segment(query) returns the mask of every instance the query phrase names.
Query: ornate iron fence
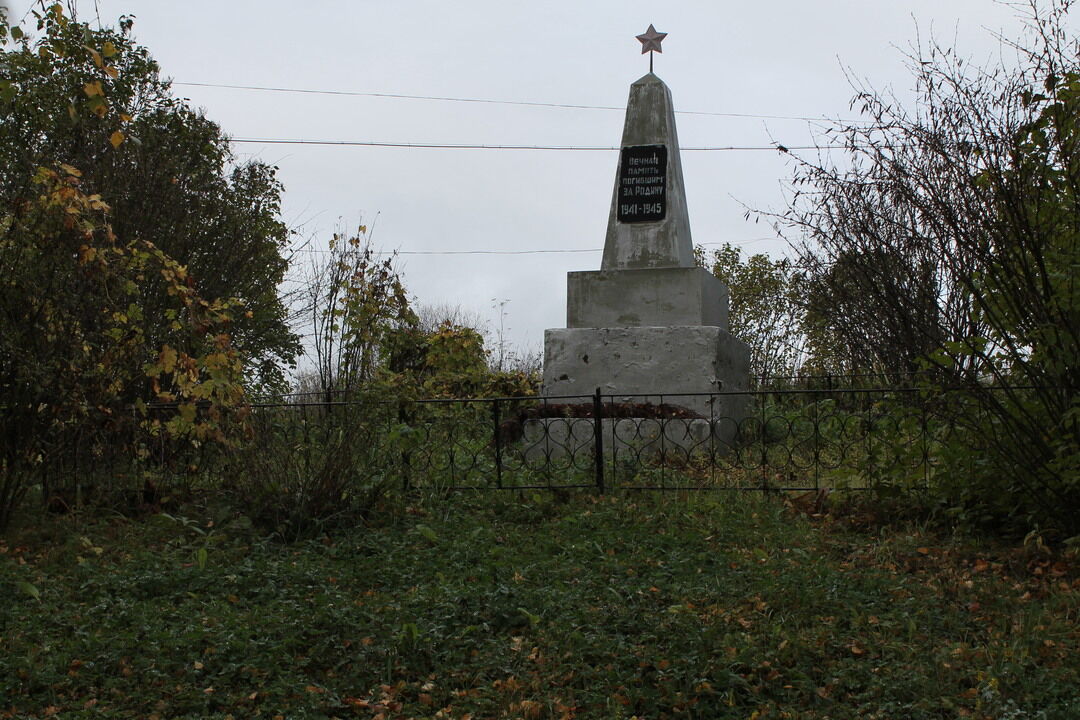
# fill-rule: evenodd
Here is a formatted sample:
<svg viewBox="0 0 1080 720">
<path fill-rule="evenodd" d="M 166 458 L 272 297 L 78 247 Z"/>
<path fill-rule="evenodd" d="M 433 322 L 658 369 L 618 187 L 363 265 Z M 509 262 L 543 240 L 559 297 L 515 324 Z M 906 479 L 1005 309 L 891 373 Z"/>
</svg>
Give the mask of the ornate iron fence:
<svg viewBox="0 0 1080 720">
<path fill-rule="evenodd" d="M 598 491 L 702 489 L 784 490 L 862 489 L 885 485 L 911 491 L 931 484 L 957 428 L 970 430 L 979 421 L 963 393 L 927 392 L 912 388 L 814 388 L 692 394 L 610 395 L 436 399 L 409 401 L 386 398 L 297 395 L 255 401 L 246 412 L 241 443 L 231 447 L 170 437 L 163 429 L 175 407 L 152 406 L 149 421 L 132 419 L 128 435 L 78 443 L 52 456 L 42 471 L 42 495 L 59 494 L 73 501 L 126 492 L 137 503 L 141 495 L 255 481 L 270 491 L 322 483 L 346 492 L 370 484 L 408 489 L 465 490 L 594 488 Z M 68 493 L 52 493 L 62 480 L 68 485 Z"/>
<path fill-rule="evenodd" d="M 312 401 L 310 397 L 281 398 L 253 405 L 250 421 L 257 448 L 293 454 L 299 468 L 319 466 L 325 453 L 341 452 L 342 442 L 362 445 L 368 468 L 407 487 L 467 490 L 544 488 L 649 489 L 750 489 L 813 490 L 827 488 L 861 489 L 883 482 L 914 488 L 928 483 L 935 469 L 937 450 L 952 427 L 933 399 L 914 389 L 811 389 L 695 394 L 609 395 L 444 399 L 407 402 L 362 400 Z"/>
</svg>

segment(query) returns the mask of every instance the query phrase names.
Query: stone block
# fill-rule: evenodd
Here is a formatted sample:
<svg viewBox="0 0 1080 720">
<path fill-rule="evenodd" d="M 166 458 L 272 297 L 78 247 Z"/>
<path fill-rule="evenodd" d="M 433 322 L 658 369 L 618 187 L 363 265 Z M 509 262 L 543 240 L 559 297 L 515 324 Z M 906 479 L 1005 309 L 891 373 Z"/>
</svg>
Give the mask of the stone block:
<svg viewBox="0 0 1080 720">
<path fill-rule="evenodd" d="M 635 462 L 645 460 L 674 463 L 691 461 L 695 456 L 718 457 L 733 451 L 738 431 L 738 424 L 730 420 L 681 419 L 604 418 L 600 421 L 605 459 Z M 526 421 L 523 426 L 523 436 L 517 445 L 527 465 L 538 468 L 563 467 L 589 471 L 594 463 L 595 433 L 594 421 L 590 418 L 545 418 Z"/>
<path fill-rule="evenodd" d="M 658 326 L 713 326 L 726 329 L 728 325 L 728 291 L 724 283 L 703 268 L 677 268 L 568 272 L 567 328 L 608 328 Z"/>
<path fill-rule="evenodd" d="M 666 403 L 681 405 L 707 418 L 743 418 L 748 396 L 722 394 L 747 390 L 749 373 L 749 346 L 717 326 L 675 326 L 667 327 L 584 328 L 550 329 L 545 332 L 545 354 L 543 392 L 545 396 L 591 395 L 598 386 L 602 394 L 615 396 L 616 401 Z M 714 393 L 709 395 L 679 397 L 678 393 Z"/>
</svg>

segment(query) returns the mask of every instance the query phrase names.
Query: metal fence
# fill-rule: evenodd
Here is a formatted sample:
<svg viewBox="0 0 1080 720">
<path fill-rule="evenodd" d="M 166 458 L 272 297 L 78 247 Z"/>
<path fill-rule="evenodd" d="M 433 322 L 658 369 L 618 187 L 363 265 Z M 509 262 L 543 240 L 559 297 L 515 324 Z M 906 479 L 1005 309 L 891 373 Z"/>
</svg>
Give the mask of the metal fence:
<svg viewBox="0 0 1080 720">
<path fill-rule="evenodd" d="M 551 489 L 591 488 L 597 491 L 705 489 L 783 490 L 862 489 L 884 486 L 908 490 L 930 486 L 958 429 L 968 443 L 979 412 L 963 392 L 927 392 L 914 388 L 839 388 L 827 386 L 703 394 L 591 395 L 406 400 L 364 396 L 297 395 L 263 399 L 250 405 L 237 425 L 239 441 L 230 446 L 170 436 L 165 427 L 177 408 L 154 405 L 148 417 L 133 415 L 125 430 L 61 442 L 40 469 L 42 497 L 61 496 L 74 503 L 125 494 L 133 501 L 224 484 L 308 497 L 310 487 L 331 488 L 330 496 L 361 492 L 366 487 L 444 490 Z"/>
<path fill-rule="evenodd" d="M 410 402 L 349 399 L 315 401 L 309 396 L 285 397 L 253 404 L 249 421 L 257 461 L 287 462 L 297 474 L 325 471 L 341 455 L 365 471 L 408 488 L 471 490 L 544 488 L 647 489 L 769 489 L 782 490 L 863 489 L 883 482 L 915 488 L 929 483 L 937 465 L 938 449 L 952 431 L 946 404 L 915 389 L 830 389 L 826 388 L 697 394 L 607 395 L 488 398 L 420 400 Z M 241 454 L 244 462 L 252 462 L 251 454 Z"/>
</svg>

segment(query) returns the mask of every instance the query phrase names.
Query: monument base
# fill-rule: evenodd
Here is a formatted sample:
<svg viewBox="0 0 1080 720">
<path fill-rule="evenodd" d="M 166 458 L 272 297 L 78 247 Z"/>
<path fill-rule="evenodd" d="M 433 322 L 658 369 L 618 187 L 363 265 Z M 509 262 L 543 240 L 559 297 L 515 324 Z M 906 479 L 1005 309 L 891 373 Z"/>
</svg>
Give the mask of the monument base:
<svg viewBox="0 0 1080 720">
<path fill-rule="evenodd" d="M 732 420 L 625 418 L 600 420 L 604 458 L 632 462 L 658 460 L 671 463 L 690 462 L 699 457 L 714 458 L 734 451 L 739 435 L 739 425 Z M 552 461 L 562 461 L 579 469 L 588 469 L 595 460 L 595 421 L 590 418 L 544 418 L 524 421 L 521 437 L 518 445 L 526 462 L 541 467 L 549 466 Z"/>
<path fill-rule="evenodd" d="M 728 326 L 728 289 L 720 280 L 703 268 L 692 267 L 686 268 L 675 267 L 628 270 L 580 271 L 567 273 L 567 328 L 659 327 L 678 326 L 714 326 L 722 328 Z"/>
<path fill-rule="evenodd" d="M 717 326 L 677 326 L 673 327 L 576 328 L 546 330 L 542 395 L 590 395 L 599 387 L 602 394 L 615 396 L 615 402 L 664 402 L 685 407 L 710 420 L 730 419 L 739 422 L 746 414 L 749 395 L 705 394 L 748 391 L 750 347 Z M 672 397 L 679 393 L 699 393 L 682 397 Z"/>
</svg>

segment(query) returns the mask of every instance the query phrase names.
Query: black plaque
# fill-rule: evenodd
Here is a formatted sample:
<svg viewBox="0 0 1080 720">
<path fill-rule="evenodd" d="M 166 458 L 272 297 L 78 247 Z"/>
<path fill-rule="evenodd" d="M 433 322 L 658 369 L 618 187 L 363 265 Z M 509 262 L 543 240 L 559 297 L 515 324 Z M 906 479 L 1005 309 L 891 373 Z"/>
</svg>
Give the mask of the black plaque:
<svg viewBox="0 0 1080 720">
<path fill-rule="evenodd" d="M 652 222 L 663 220 L 666 215 L 666 193 L 667 149 L 665 145 L 623 146 L 621 153 L 617 199 L 617 221 L 625 223 Z"/>
</svg>

